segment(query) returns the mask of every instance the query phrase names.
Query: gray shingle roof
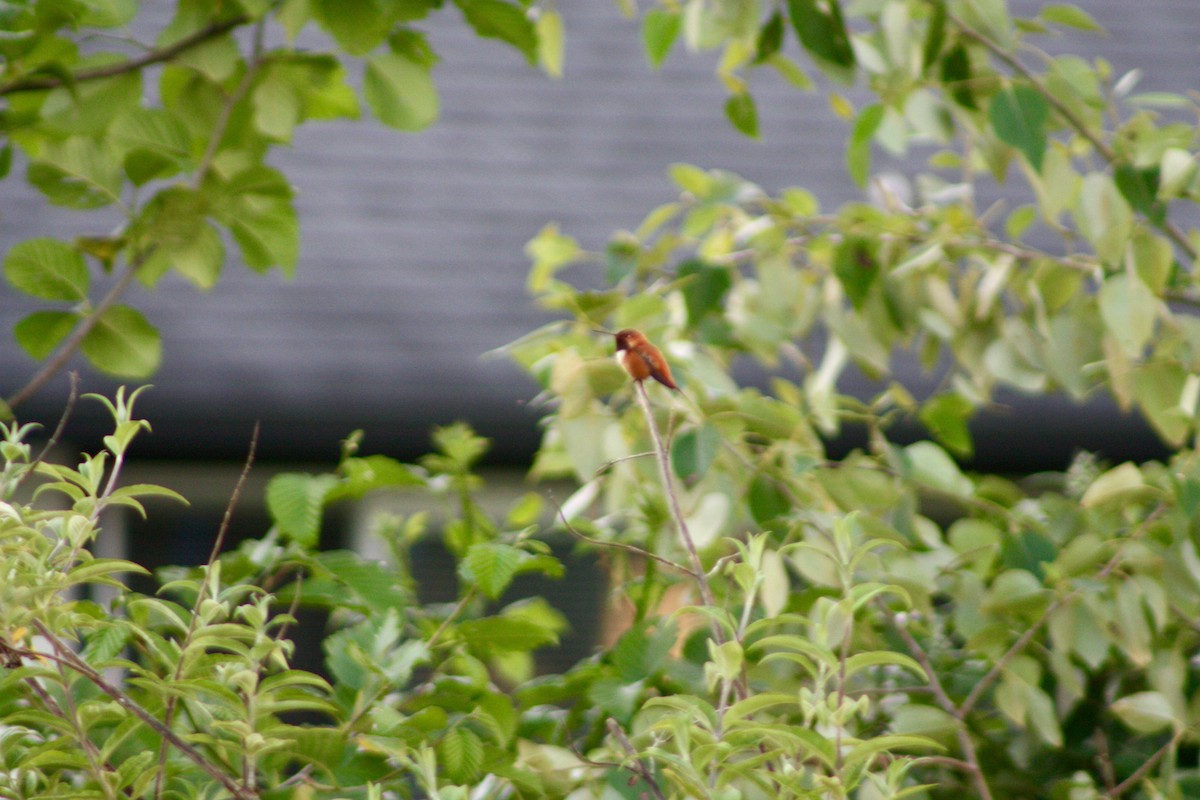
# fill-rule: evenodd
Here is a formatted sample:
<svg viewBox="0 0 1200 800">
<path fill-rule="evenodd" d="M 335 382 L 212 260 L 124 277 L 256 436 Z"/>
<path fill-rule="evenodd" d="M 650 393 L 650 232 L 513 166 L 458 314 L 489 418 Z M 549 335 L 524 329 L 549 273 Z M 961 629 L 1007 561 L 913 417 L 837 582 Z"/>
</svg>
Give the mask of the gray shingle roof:
<svg viewBox="0 0 1200 800">
<path fill-rule="evenodd" d="M 242 452 L 253 419 L 263 419 L 266 454 L 332 457 L 336 440 L 354 427 L 368 428 L 368 445 L 406 455 L 421 451 L 429 425 L 466 417 L 497 438 L 505 455 L 529 453 L 536 443 L 533 414 L 522 405 L 536 390 L 516 369 L 501 361 L 480 361 L 481 354 L 528 331 L 545 319 L 524 294 L 525 242 L 550 220 L 589 246 L 599 246 L 614 229 L 633 227 L 648 210 L 673 197 L 664 169 L 674 161 L 730 169 L 770 189 L 804 184 L 829 208 L 859 195 L 841 166 L 847 126 L 832 115 L 821 95 L 797 93 L 766 73 L 753 80 L 762 118 L 761 142 L 734 134 L 722 115 L 723 90 L 712 74 L 713 56 L 675 51 L 660 72 L 646 66 L 636 24 L 598 0 L 560 1 L 568 32 L 566 76 L 555 82 L 532 70 L 512 50 L 470 34 L 452 9 L 430 21 L 431 39 L 444 61 L 435 69 L 443 116 L 431 129 L 414 135 L 396 133 L 368 120 L 310 125 L 272 159 L 295 182 L 303 230 L 297 279 L 254 275 L 232 262 L 217 288 L 207 297 L 181 281 L 168 278 L 154 294 L 137 290 L 132 299 L 164 333 L 164 364 L 141 408 L 155 423 L 154 451 L 235 457 Z M 1108 38 L 1073 36 L 1063 43 L 1109 58 L 1119 70 L 1143 67 L 1143 90 L 1193 88 L 1200 73 L 1200 12 L 1194 0 L 1093 0 L 1082 4 L 1112 32 Z M 73 236 L 72 213 L 48 208 L 16 178 L 0 184 L 0 250 L 34 234 Z M 12 346 L 0 353 L 0 391 L 10 392 L 35 366 Z M 61 405 L 62 381 L 27 407 L 36 416 L 50 416 Z M 9 292 L 0 297 L 0 324 L 10 327 L 27 303 Z M 89 373 L 86 390 L 107 385 Z M 1063 408 L 1063 420 L 1081 419 Z"/>
</svg>

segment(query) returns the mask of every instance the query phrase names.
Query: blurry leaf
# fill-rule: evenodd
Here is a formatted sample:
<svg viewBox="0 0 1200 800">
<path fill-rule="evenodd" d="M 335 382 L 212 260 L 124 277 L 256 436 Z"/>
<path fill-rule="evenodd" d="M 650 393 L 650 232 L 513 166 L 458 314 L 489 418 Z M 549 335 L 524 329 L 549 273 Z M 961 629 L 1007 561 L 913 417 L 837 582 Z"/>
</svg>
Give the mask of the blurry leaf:
<svg viewBox="0 0 1200 800">
<path fill-rule="evenodd" d="M 1178 363 L 1154 362 L 1138 368 L 1132 376 L 1132 390 L 1137 403 L 1147 420 L 1162 439 L 1173 446 L 1180 446 L 1192 427 L 1193 420 L 1182 412 L 1180 403 L 1189 373 Z"/>
<path fill-rule="evenodd" d="M 846 155 L 847 168 L 853 180 L 861 187 L 865 185 L 870 173 L 871 159 L 871 141 L 884 119 L 884 107 L 877 103 L 866 106 L 859 114 L 852 131 Z"/>
<path fill-rule="evenodd" d="M 762 526 L 788 513 L 791 508 L 791 503 L 787 495 L 776 481 L 770 477 L 760 473 L 752 481 L 748 489 L 747 500 L 751 514 L 757 524 Z"/>
<path fill-rule="evenodd" d="M 1050 4 L 1043 7 L 1040 12 L 1040 17 L 1047 22 L 1089 31 L 1104 33 L 1103 29 L 1090 14 L 1077 6 L 1066 4 Z"/>
<path fill-rule="evenodd" d="M 872 243 L 868 238 L 848 236 L 838 247 L 834 257 L 833 270 L 855 309 L 861 309 L 873 284 L 879 273 L 879 265 L 872 251 Z"/>
<path fill-rule="evenodd" d="M 973 454 L 973 444 L 968 424 L 976 409 L 969 401 L 957 394 L 945 394 L 936 396 L 923 404 L 919 413 L 920 420 L 939 442 L 961 457 L 968 458 Z"/>
<path fill-rule="evenodd" d="M 1112 178 L 1100 172 L 1093 172 L 1084 177 L 1075 212 L 1077 222 L 1081 230 L 1095 249 L 1098 256 L 1107 263 L 1118 264 L 1124 256 L 1129 237 L 1133 229 L 1133 220 L 1131 207 L 1117 188 Z"/>
<path fill-rule="evenodd" d="M 1046 126 L 1049 116 L 1049 106 L 1046 100 L 1036 89 L 1021 84 L 998 93 L 993 97 L 989 110 L 989 119 L 1000 140 L 1022 151 L 1035 171 L 1040 172 L 1046 147 Z"/>
<path fill-rule="evenodd" d="M 1127 498 L 1130 493 L 1139 491 L 1145 487 L 1141 472 L 1133 462 L 1126 462 L 1109 470 L 1098 477 L 1088 488 L 1080 500 L 1082 507 L 1089 508 L 1118 499 Z"/>
<path fill-rule="evenodd" d="M 522 7 L 502 0 L 455 0 L 467 21 L 479 36 L 487 38 L 494 38 L 508 43 L 524 54 L 529 64 L 534 65 L 537 59 L 537 34 L 533 24 Z"/>
<path fill-rule="evenodd" d="M 895 451 L 909 468 L 912 480 L 952 495 L 967 497 L 973 493 L 974 486 L 945 451 L 932 442 L 922 441 Z"/>
<path fill-rule="evenodd" d="M 554 631 L 541 624 L 525 619 L 501 616 L 495 616 L 478 619 L 469 620 L 459 624 L 458 629 L 468 648 L 482 657 L 490 657 L 493 649 L 504 652 L 527 652 L 544 646 L 558 644 L 559 637 Z"/>
<path fill-rule="evenodd" d="M 397 574 L 380 562 L 368 560 L 353 551 L 335 550 L 316 554 L 317 561 L 348 587 L 368 607 L 376 611 L 385 612 L 389 609 L 403 610 L 406 605 L 406 595 L 397 582 Z"/>
<path fill-rule="evenodd" d="M 934 0 L 929 5 L 929 12 L 930 16 L 926 36 L 922 50 L 922 70 L 926 72 L 938 59 L 944 46 L 947 15 L 945 5 L 945 0 Z"/>
<path fill-rule="evenodd" d="M 575 239 L 560 233 L 556 225 L 548 224 L 532 239 L 526 245 L 525 252 L 533 262 L 530 271 L 526 286 L 528 292 L 533 295 L 539 295 L 547 290 L 556 272 L 582 255 L 582 251 Z"/>
<path fill-rule="evenodd" d="M 557 78 L 561 77 L 563 73 L 565 33 L 561 14 L 553 9 L 542 9 L 536 21 L 536 28 L 538 47 L 538 61 L 544 71 L 552 77 Z"/>
<path fill-rule="evenodd" d="M 671 456 L 672 467 L 676 475 L 685 480 L 703 478 L 719 449 L 720 435 L 710 423 L 704 423 L 698 427 L 690 429 L 676 436 L 672 445 Z"/>
<path fill-rule="evenodd" d="M 757 138 L 759 134 L 758 127 L 758 115 L 753 97 L 748 91 L 740 91 L 730 95 L 725 104 L 725 114 L 737 131 L 751 138 Z"/>
<path fill-rule="evenodd" d="M 940 78 L 942 83 L 948 90 L 952 99 L 959 105 L 967 109 L 974 110 L 978 108 L 973 87 L 973 78 L 970 59 L 965 47 L 960 43 L 954 46 L 946 53 L 941 62 Z"/>
<path fill-rule="evenodd" d="M 437 91 L 428 68 L 404 56 L 392 53 L 381 53 L 367 57 L 363 85 L 364 96 L 375 117 L 390 127 L 408 131 L 422 130 L 436 120 L 439 113 L 439 101 Z"/>
<path fill-rule="evenodd" d="M 73 312 L 45 310 L 33 312 L 19 321 L 14 327 L 14 337 L 19 345 L 35 359 L 42 360 L 49 356 L 74 328 L 80 319 L 79 315 Z"/>
<path fill-rule="evenodd" d="M 756 42 L 754 63 L 759 64 L 765 63 L 780 51 L 783 43 L 784 33 L 784 25 L 783 16 L 779 9 L 776 9 L 759 30 Z"/>
<path fill-rule="evenodd" d="M 656 69 L 662 65 L 678 37 L 681 27 L 681 14 L 677 11 L 656 7 L 646 12 L 642 25 L 643 44 L 648 62 Z"/>
<path fill-rule="evenodd" d="M 816 0 L 788 0 L 789 17 L 802 45 L 817 59 L 842 68 L 854 68 L 855 56 L 841 12 L 840 3 L 836 0 L 822 4 Z"/>
<path fill-rule="evenodd" d="M 318 22 L 349 55 L 364 55 L 382 43 L 390 27 L 390 21 L 379 0 L 310 0 L 314 14 Z"/>
<path fill-rule="evenodd" d="M 1158 227 L 1166 222 L 1166 205 L 1158 199 L 1159 187 L 1159 169 L 1157 165 L 1149 168 L 1139 169 L 1124 163 L 1115 168 L 1113 177 L 1116 187 L 1132 208 L 1141 213 L 1152 223 Z"/>
<path fill-rule="evenodd" d="M 284 536 L 308 548 L 317 547 L 326 496 L 338 481 L 334 475 L 314 475 L 295 473 L 283 473 L 273 477 L 266 486 L 266 505 L 272 519 Z"/>
<path fill-rule="evenodd" d="M 3 268 L 6 279 L 16 289 L 39 298 L 75 302 L 86 298 L 89 282 L 88 272 L 83 256 L 76 250 L 65 243 L 50 238 L 38 238 L 24 241 L 12 247 L 5 257 Z"/>
<path fill-rule="evenodd" d="M 1184 722 L 1178 718 L 1166 696 L 1156 691 L 1144 691 L 1124 696 L 1116 700 L 1111 706 L 1112 711 L 1124 724 L 1137 733 L 1150 734 L 1169 728 L 1178 729 L 1184 726 Z"/>
<path fill-rule="evenodd" d="M 438 765 L 444 770 L 449 781 L 456 784 L 464 784 L 473 782 L 478 779 L 480 769 L 484 762 L 484 746 L 478 735 L 464 725 L 458 725 L 447 732 L 437 744 Z"/>
<path fill-rule="evenodd" d="M 1140 358 L 1143 350 L 1153 334 L 1158 311 L 1159 301 L 1147 286 L 1140 280 L 1125 273 L 1118 273 L 1107 278 L 1099 292 L 1099 306 L 1102 319 L 1125 353 L 1132 358 Z"/>
<path fill-rule="evenodd" d="M 108 309 L 84 338 L 80 350 L 96 368 L 112 375 L 135 378 L 146 378 L 158 369 L 161 359 L 161 340 L 158 332 L 140 312 L 128 306 L 118 305 Z"/>
<path fill-rule="evenodd" d="M 689 325 L 696 326 L 709 314 L 723 314 L 726 296 L 732 285 L 732 280 L 729 270 L 720 266 L 693 259 L 680 264 L 677 270 L 677 274 L 682 286 L 682 292 L 687 310 Z"/>
<path fill-rule="evenodd" d="M 507 589 L 516 573 L 518 565 L 528 554 L 512 546 L 496 542 L 485 542 L 471 545 L 459 567 L 459 573 L 464 579 L 477 585 L 489 599 L 496 600 Z"/>
</svg>

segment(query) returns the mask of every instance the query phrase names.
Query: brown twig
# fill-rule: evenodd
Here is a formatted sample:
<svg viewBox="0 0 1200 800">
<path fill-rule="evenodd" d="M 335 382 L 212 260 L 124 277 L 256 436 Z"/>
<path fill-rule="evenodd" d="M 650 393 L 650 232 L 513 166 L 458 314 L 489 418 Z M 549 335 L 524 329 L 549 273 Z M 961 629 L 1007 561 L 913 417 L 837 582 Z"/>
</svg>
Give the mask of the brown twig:
<svg viewBox="0 0 1200 800">
<path fill-rule="evenodd" d="M 49 75 L 19 78 L 0 87 L 0 96 L 21 92 L 47 90 L 117 76 L 170 60 L 189 49 L 221 35 L 249 21 L 249 16 L 241 15 L 210 25 L 184 37 L 172 44 L 151 51 L 141 56 L 117 63 L 81 71 L 67 78 Z"/>
<path fill-rule="evenodd" d="M 152 253 L 152 249 L 147 249 L 135 256 L 128 264 L 117 282 L 62 343 L 51 358 L 43 365 L 25 385 L 5 401 L 10 408 L 16 408 L 44 386 L 55 375 L 62 370 L 103 315 L 116 303 L 129 287 L 138 271 Z"/>
<path fill-rule="evenodd" d="M 241 472 L 235 484 L 218 529 L 206 566 L 206 571 L 194 601 L 188 629 L 180 646 L 181 654 L 172 676 L 172 682 L 178 682 L 182 676 L 184 658 L 182 654 L 193 641 L 200 617 L 200 609 L 210 590 L 213 565 L 219 556 L 230 525 L 233 514 L 250 471 L 255 459 L 261 425 L 256 421 L 251 436 L 248 452 Z M 165 739 L 159 751 L 159 769 L 156 779 L 154 797 L 161 797 L 168 751 Z M 172 693 L 167 698 L 164 713 L 164 724 L 169 727 L 173 723 L 179 695 Z"/>
<path fill-rule="evenodd" d="M 1167 753 L 1177 745 L 1183 735 L 1183 731 L 1176 731 L 1172 737 L 1157 751 L 1148 758 L 1132 773 L 1124 780 L 1105 794 L 1105 796 L 1114 800 L 1131 789 L 1149 773 Z"/>
<path fill-rule="evenodd" d="M 610 717 L 606 723 L 609 732 L 629 757 L 629 764 L 627 768 L 645 783 L 658 800 L 666 800 L 666 796 L 658 785 L 652 770 L 638 755 L 637 751 L 617 721 Z"/>
<path fill-rule="evenodd" d="M 1109 165 L 1115 166 L 1120 160 L 1115 150 L 1094 131 L 1077 115 L 1034 73 L 1019 60 L 983 33 L 975 29 L 953 13 L 947 12 L 947 17 L 964 36 L 980 44 L 996 58 L 1028 82 L 1067 123 L 1073 130 L 1089 142 Z M 1196 249 L 1181 230 L 1167 219 L 1159 223 L 1151 223 L 1166 234 L 1179 249 L 1193 260 L 1199 256 Z"/>
<path fill-rule="evenodd" d="M 971 776 L 981 800 L 992 800 L 992 796 L 979 762 L 978 756 L 960 711 L 946 692 L 927 654 L 908 630 L 906 623 L 893 614 L 887 612 L 885 607 L 885 612 L 910 653 L 920 665 L 925 673 L 935 700 L 942 709 L 956 719 L 956 736 L 964 758 L 963 763 Z"/>
<path fill-rule="evenodd" d="M 194 763 L 238 800 L 256 800 L 258 794 L 247 791 L 234 780 L 215 766 L 197 749 L 156 718 L 124 692 L 107 681 L 102 675 L 81 659 L 39 620 L 34 620 L 33 624 L 54 649 L 54 655 L 29 651 L 24 652 L 34 657 L 49 657 L 78 672 L 125 709 L 133 714 L 157 732 L 183 755 Z"/>
</svg>

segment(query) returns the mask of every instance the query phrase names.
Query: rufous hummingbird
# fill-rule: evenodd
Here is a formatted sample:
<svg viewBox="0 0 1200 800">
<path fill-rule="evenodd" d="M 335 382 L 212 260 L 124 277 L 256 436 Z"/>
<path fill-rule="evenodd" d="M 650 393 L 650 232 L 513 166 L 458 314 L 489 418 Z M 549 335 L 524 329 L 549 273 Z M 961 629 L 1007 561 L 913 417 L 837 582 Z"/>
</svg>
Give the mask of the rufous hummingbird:
<svg viewBox="0 0 1200 800">
<path fill-rule="evenodd" d="M 662 354 L 641 332 L 634 329 L 622 329 L 614 334 L 616 342 L 616 359 L 635 381 L 641 382 L 648 378 L 652 378 L 670 389 L 677 390 L 670 368 Z"/>
</svg>

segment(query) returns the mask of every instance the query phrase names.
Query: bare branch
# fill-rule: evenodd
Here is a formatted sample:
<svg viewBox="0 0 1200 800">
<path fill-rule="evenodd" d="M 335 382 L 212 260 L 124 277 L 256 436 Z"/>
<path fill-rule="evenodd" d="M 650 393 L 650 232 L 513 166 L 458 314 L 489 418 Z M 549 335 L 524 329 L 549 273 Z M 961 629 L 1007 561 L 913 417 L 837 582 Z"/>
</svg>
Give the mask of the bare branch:
<svg viewBox="0 0 1200 800">
<path fill-rule="evenodd" d="M 21 92 L 47 90 L 120 75 L 140 70 L 152 65 L 165 62 L 198 45 L 220 36 L 250 20 L 248 16 L 240 15 L 210 25 L 184 37 L 175 43 L 151 51 L 141 56 L 117 63 L 78 72 L 68 78 L 50 75 L 40 75 L 16 79 L 0 87 L 0 96 Z"/>
</svg>

